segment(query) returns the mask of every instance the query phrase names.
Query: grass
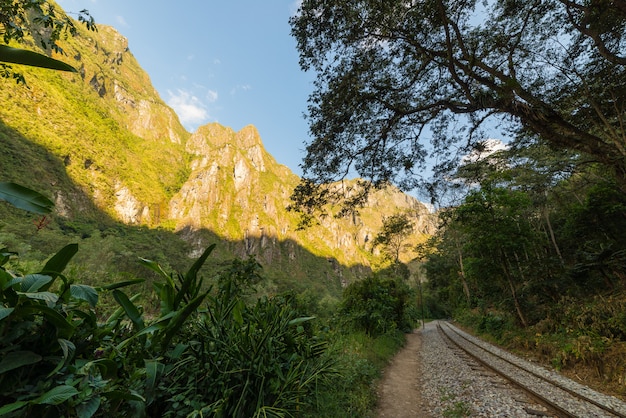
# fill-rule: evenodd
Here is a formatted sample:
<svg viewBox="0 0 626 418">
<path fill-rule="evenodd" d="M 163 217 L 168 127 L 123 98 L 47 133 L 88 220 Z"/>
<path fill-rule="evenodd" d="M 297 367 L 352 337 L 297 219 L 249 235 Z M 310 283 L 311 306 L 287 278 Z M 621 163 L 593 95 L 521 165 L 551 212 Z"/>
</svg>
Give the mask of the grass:
<svg viewBox="0 0 626 418">
<path fill-rule="evenodd" d="M 447 388 L 440 388 L 441 395 L 440 400 L 449 404 L 445 408 L 442 413 L 443 416 L 447 418 L 459 418 L 466 417 L 471 415 L 471 409 L 468 404 L 464 401 L 456 401 L 456 394 L 451 393 Z"/>
<path fill-rule="evenodd" d="M 364 332 L 336 333 L 331 336 L 332 345 L 331 349 L 337 355 L 340 378 L 329 381 L 318 388 L 316 400 L 312 408 L 304 411 L 303 418 L 327 417 L 342 418 L 357 417 L 370 418 L 374 417 L 377 399 L 376 388 L 376 383 L 384 369 L 391 359 L 404 344 L 405 338 L 402 333 L 397 331 L 374 338 L 367 336 Z"/>
</svg>

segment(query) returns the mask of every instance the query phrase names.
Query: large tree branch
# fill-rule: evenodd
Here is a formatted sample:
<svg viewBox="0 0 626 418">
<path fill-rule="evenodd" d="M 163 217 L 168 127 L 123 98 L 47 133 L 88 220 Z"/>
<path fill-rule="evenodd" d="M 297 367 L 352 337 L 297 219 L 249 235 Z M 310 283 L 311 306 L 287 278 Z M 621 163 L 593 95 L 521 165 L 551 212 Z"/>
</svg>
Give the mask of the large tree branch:
<svg viewBox="0 0 626 418">
<path fill-rule="evenodd" d="M 599 54 L 613 64 L 626 65 L 626 57 L 617 54 L 609 50 L 601 36 L 603 34 L 597 30 L 592 29 L 593 20 L 591 7 L 595 4 L 593 0 L 589 6 L 584 6 L 570 0 L 558 0 L 565 5 L 569 21 L 579 32 L 592 40 Z M 612 2 L 622 13 L 626 14 L 626 2 L 617 0 Z M 583 16 L 579 22 L 573 10 L 575 10 Z M 604 5 L 596 5 L 596 7 L 604 7 Z"/>
</svg>

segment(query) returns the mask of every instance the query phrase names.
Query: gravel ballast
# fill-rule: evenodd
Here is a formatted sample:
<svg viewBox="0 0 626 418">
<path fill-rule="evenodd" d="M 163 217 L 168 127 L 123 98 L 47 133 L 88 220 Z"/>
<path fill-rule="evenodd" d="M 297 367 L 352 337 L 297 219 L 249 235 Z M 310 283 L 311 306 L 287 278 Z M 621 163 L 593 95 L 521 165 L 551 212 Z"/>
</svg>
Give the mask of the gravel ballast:
<svg viewBox="0 0 626 418">
<path fill-rule="evenodd" d="M 471 416 L 476 417 L 510 417 L 521 418 L 530 417 L 537 418 L 545 409 L 534 402 L 519 390 L 509 385 L 501 378 L 483 369 L 474 363 L 471 359 L 457 355 L 444 341 L 438 331 L 436 322 L 430 322 L 422 331 L 422 344 L 420 353 L 422 393 L 422 398 L 426 401 L 424 407 L 431 417 Z"/>
</svg>

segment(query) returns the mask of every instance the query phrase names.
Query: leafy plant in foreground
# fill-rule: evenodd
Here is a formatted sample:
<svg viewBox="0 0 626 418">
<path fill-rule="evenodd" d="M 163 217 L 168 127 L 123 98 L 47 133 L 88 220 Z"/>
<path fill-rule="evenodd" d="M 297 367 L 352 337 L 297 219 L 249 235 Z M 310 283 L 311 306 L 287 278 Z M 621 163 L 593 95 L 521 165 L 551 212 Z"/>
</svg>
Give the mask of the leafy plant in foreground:
<svg viewBox="0 0 626 418">
<path fill-rule="evenodd" d="M 126 391 L 109 391 L 107 378 L 114 377 L 118 369 L 114 361 L 95 356 L 99 342 L 104 339 L 111 329 L 98 326 L 94 309 L 98 300 L 98 291 L 90 286 L 73 283 L 61 273 L 79 248 L 76 244 L 69 244 L 49 260 L 40 272 L 23 276 L 15 274 L 3 267 L 15 254 L 4 249 L 0 252 L 0 354 L 0 387 L 9 388 L 0 393 L 0 416 L 58 416 L 62 411 L 69 412 L 82 418 L 91 417 L 98 409 L 104 398 L 111 400 L 141 398 Z"/>
<path fill-rule="evenodd" d="M 317 382 L 333 371 L 332 362 L 326 355 L 326 343 L 315 336 L 303 326 L 313 317 L 298 317 L 292 298 L 288 296 L 260 299 L 250 305 L 245 303 L 244 298 L 252 285 L 260 279 L 258 263 L 251 259 L 246 261 L 235 260 L 219 279 L 217 293 L 208 297 L 208 307 L 185 333 L 184 344 L 178 346 L 166 354 L 165 362 L 160 368 L 158 392 L 160 410 L 150 412 L 165 416 L 266 417 L 294 416 L 301 405 L 310 401 Z"/>
</svg>

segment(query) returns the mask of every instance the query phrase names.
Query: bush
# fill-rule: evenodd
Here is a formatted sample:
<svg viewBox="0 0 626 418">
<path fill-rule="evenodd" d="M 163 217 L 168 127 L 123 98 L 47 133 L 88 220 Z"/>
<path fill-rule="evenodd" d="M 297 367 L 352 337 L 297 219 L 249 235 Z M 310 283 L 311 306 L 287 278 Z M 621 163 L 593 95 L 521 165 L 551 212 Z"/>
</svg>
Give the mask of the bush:
<svg viewBox="0 0 626 418">
<path fill-rule="evenodd" d="M 219 281 L 217 294 L 209 298 L 208 309 L 193 322 L 187 336 L 189 349 L 181 356 L 172 357 L 166 367 L 159 388 L 159 402 L 162 409 L 152 413 L 163 417 L 186 416 L 249 417 L 294 415 L 303 405 L 311 401 L 316 384 L 332 370 L 332 359 L 326 355 L 326 342 L 314 335 L 306 325 L 313 317 L 298 317 L 293 305 L 295 299 L 291 296 L 265 297 L 248 306 L 243 300 L 247 289 L 246 279 L 254 277 L 258 264 L 250 259 L 247 263 L 236 261 Z"/>
<path fill-rule="evenodd" d="M 332 341 L 330 351 L 336 360 L 336 369 L 339 374 L 338 378 L 321 381 L 315 394 L 316 404 L 305 407 L 302 411 L 302 418 L 332 417 L 337 418 L 350 418 L 354 417 L 373 418 L 378 397 L 376 384 L 384 368 L 405 342 L 405 335 L 397 330 L 373 338 L 362 331 L 356 331 L 345 333 L 338 330 L 330 330 L 329 341 Z"/>
<path fill-rule="evenodd" d="M 344 292 L 340 310 L 350 324 L 357 329 L 364 330 L 368 335 L 373 336 L 381 335 L 396 329 L 403 331 L 411 331 L 416 318 L 410 315 L 409 307 L 414 295 L 412 290 L 404 283 L 399 280 L 389 279 L 382 279 L 376 276 L 371 276 L 349 285 Z"/>
</svg>

